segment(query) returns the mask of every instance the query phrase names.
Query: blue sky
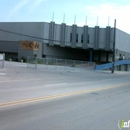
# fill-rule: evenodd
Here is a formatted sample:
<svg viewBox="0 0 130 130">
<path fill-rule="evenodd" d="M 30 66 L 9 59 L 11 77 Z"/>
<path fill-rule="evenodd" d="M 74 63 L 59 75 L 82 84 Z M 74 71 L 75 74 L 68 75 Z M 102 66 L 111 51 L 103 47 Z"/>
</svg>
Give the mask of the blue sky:
<svg viewBox="0 0 130 130">
<path fill-rule="evenodd" d="M 63 22 L 63 17 L 65 13 L 65 24 L 70 25 L 74 24 L 74 17 L 76 14 L 76 24 L 79 26 L 84 26 L 86 23 L 86 16 L 87 18 L 87 25 L 91 27 L 93 27 L 97 25 L 97 16 L 98 18 L 98 24 L 100 27 L 104 27 L 108 25 L 108 16 L 109 18 L 109 25 L 113 27 L 114 25 L 114 19 L 117 19 L 117 28 L 118 28 L 130 34 L 130 14 L 129 16 L 130 8 L 130 0 L 0 0 L 0 6 L 1 4 L 0 13 L 0 22 L 48 22 L 52 21 L 52 16 L 54 11 L 54 21 L 59 24 Z"/>
</svg>

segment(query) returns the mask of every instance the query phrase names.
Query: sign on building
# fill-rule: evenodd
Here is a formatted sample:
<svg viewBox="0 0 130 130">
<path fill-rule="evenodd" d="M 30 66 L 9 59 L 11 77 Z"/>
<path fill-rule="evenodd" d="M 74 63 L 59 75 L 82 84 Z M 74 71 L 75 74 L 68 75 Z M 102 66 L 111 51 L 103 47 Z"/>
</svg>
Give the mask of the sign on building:
<svg viewBox="0 0 130 130">
<path fill-rule="evenodd" d="M 40 48 L 40 46 L 39 42 L 33 41 L 20 41 L 21 48 L 25 50 L 39 50 Z"/>
</svg>

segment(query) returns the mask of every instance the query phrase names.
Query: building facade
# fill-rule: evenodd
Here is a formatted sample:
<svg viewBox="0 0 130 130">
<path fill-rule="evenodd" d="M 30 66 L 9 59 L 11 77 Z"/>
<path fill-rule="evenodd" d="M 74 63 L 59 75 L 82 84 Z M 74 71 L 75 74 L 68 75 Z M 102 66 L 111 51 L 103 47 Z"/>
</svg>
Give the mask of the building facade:
<svg viewBox="0 0 130 130">
<path fill-rule="evenodd" d="M 31 56 L 36 55 L 40 57 L 50 57 L 55 58 L 70 59 L 81 60 L 92 61 L 96 62 L 107 63 L 112 61 L 113 50 L 114 34 L 114 28 L 108 26 L 105 28 L 100 28 L 99 26 L 91 27 L 87 26 L 79 27 L 76 25 L 69 26 L 64 23 L 60 24 L 56 24 L 55 22 L 45 23 L 47 22 L 1 22 L 0 25 L 0 53 L 5 53 L 5 56 L 6 60 L 12 59 L 13 60 L 21 59 L 22 57 L 27 58 L 27 56 Z M 115 52 L 116 58 L 122 57 L 126 59 L 130 59 L 130 35 L 118 29 L 116 29 L 115 46 Z"/>
</svg>

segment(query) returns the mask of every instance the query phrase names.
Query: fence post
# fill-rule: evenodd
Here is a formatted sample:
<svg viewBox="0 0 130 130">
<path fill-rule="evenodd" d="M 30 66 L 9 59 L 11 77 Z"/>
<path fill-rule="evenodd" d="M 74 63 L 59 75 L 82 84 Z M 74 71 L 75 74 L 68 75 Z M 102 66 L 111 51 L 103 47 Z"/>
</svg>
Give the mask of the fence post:
<svg viewBox="0 0 130 130">
<path fill-rule="evenodd" d="M 81 71 L 82 69 L 82 60 L 81 62 Z"/>
<path fill-rule="evenodd" d="M 27 69 L 28 67 L 28 55 L 27 57 Z"/>
<path fill-rule="evenodd" d="M 35 69 L 37 69 L 37 58 L 36 56 L 35 63 Z"/>
<path fill-rule="evenodd" d="M 65 71 L 66 69 L 66 58 L 65 60 Z"/>
<path fill-rule="evenodd" d="M 73 69 L 74 71 L 76 66 L 75 65 L 75 61 L 74 59 Z"/>
<path fill-rule="evenodd" d="M 46 70 L 48 67 L 48 61 L 46 57 Z"/>
<path fill-rule="evenodd" d="M 87 70 L 88 69 L 90 69 L 90 62 L 88 62 Z"/>
<path fill-rule="evenodd" d="M 55 59 L 55 68 L 57 71 L 57 59 Z"/>
<path fill-rule="evenodd" d="M 93 70 L 95 70 L 96 65 L 95 61 L 94 63 Z"/>
<path fill-rule="evenodd" d="M 4 64 L 5 58 L 5 53 L 3 53 L 3 59 L 2 66 L 2 70 L 4 68 Z"/>
</svg>

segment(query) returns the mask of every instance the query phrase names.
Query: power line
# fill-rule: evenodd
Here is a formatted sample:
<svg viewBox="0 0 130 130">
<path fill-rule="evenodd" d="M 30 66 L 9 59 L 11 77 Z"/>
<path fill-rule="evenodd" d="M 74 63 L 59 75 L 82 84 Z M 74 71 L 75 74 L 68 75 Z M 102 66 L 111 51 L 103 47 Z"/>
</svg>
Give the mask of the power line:
<svg viewBox="0 0 130 130">
<path fill-rule="evenodd" d="M 14 32 L 6 30 L 0 29 L 1 32 L 4 32 L 13 34 L 23 36 L 37 39 L 42 40 L 46 40 L 58 42 L 63 42 L 58 40 L 53 40 L 45 38 L 38 37 L 24 34 Z M 65 40 L 65 43 L 72 43 L 70 42 L 66 42 Z"/>
<path fill-rule="evenodd" d="M 41 40 L 52 41 L 59 42 L 59 43 L 64 41 L 56 40 L 55 40 L 44 38 L 34 36 L 23 34 L 10 31 L 2 29 L 0 29 L 1 32 L 4 32 L 13 34 L 21 36 L 33 38 Z M 65 41 L 65 43 L 70 43 L 71 44 L 73 42 L 69 42 Z M 106 43 L 104 42 L 98 42 L 101 43 Z M 109 41 L 112 42 L 114 41 Z M 1 40 L 0 39 L 0 41 L 1 41 Z M 3 39 L 3 41 L 4 41 L 4 40 Z"/>
</svg>

